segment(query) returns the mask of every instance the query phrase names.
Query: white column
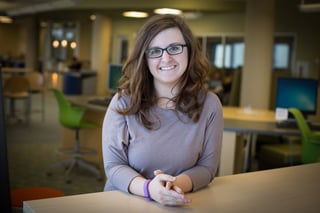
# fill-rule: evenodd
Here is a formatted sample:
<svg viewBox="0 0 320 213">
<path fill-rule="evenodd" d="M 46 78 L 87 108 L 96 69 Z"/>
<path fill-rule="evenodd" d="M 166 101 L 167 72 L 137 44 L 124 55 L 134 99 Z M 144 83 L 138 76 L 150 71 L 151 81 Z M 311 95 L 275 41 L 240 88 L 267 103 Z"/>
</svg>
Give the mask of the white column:
<svg viewBox="0 0 320 213">
<path fill-rule="evenodd" d="M 26 51 L 25 55 L 26 67 L 32 69 L 37 69 L 38 67 L 38 58 L 39 38 L 39 27 L 34 16 L 30 16 L 30 17 L 25 18 L 26 38 Z"/>
<path fill-rule="evenodd" d="M 274 10 L 275 4 L 274 0 L 247 0 L 246 3 L 245 36 L 245 55 L 241 86 L 240 106 L 250 106 L 256 108 L 268 109 L 269 105 L 270 91 L 270 87 L 272 68 L 273 39 L 274 37 Z"/>
<path fill-rule="evenodd" d="M 96 90 L 98 95 L 106 95 L 107 91 L 107 66 L 109 62 L 110 49 L 111 37 L 111 20 L 107 17 L 98 15 L 96 19 L 93 24 L 92 45 L 92 52 L 91 57 L 92 69 L 97 71 L 97 88 Z"/>
</svg>

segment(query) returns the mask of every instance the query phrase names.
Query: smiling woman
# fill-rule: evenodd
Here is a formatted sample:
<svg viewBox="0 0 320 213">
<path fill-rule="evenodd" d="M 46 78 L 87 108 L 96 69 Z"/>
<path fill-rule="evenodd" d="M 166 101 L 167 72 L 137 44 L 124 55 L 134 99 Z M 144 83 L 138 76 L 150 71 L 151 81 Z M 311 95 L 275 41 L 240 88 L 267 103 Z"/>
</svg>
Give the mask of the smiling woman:
<svg viewBox="0 0 320 213">
<path fill-rule="evenodd" d="M 149 200 L 153 200 L 164 205 L 183 205 L 192 201 L 185 193 L 196 191 L 208 185 L 215 177 L 220 157 L 223 127 L 222 106 L 217 96 L 207 90 L 207 74 L 210 69 L 209 62 L 200 49 L 198 42 L 182 17 L 171 15 L 158 15 L 152 17 L 142 26 L 137 35 L 135 44 L 132 52 L 122 69 L 123 74 L 119 82 L 118 90 L 110 102 L 104 120 L 102 133 L 104 165 L 107 177 L 106 190 L 120 190 L 136 195 L 143 196 Z"/>
</svg>

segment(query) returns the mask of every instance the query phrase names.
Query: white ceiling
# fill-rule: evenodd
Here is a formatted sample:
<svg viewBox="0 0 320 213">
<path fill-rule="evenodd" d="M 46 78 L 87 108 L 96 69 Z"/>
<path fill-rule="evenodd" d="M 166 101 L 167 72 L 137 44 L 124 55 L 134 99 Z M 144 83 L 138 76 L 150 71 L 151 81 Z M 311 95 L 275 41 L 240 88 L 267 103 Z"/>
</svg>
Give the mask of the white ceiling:
<svg viewBox="0 0 320 213">
<path fill-rule="evenodd" d="M 0 1 L 0 13 L 7 14 L 13 16 L 32 14 L 51 11 L 51 12 L 64 10 L 65 11 L 86 11 L 117 14 L 125 10 L 138 10 L 151 11 L 156 8 L 161 7 L 169 7 L 179 9 L 190 12 L 220 12 L 239 11 L 243 11 L 245 7 L 245 0 L 5 0 Z"/>
</svg>

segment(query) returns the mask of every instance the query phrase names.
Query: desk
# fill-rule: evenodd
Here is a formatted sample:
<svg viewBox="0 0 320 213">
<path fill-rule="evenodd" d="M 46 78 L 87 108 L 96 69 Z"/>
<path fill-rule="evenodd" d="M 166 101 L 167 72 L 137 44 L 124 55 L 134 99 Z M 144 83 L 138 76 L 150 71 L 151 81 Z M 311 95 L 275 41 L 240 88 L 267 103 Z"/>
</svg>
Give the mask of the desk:
<svg viewBox="0 0 320 213">
<path fill-rule="evenodd" d="M 84 95 L 78 96 L 80 95 L 67 95 L 66 97 L 69 102 L 77 106 L 85 107 L 87 110 L 96 112 L 105 113 L 107 108 L 103 106 L 99 105 L 91 104 L 90 105 L 89 100 L 98 99 L 103 99 L 107 96 L 100 96 Z"/>
<path fill-rule="evenodd" d="M 90 156 L 86 156 L 85 159 L 96 163 L 102 166 L 102 125 L 105 114 L 107 108 L 97 105 L 89 104 L 87 101 L 98 96 L 91 96 L 73 95 L 71 96 L 66 96 L 67 100 L 70 101 L 72 105 L 84 107 L 87 109 L 84 115 L 84 119 L 90 121 L 97 123 L 99 126 L 99 128 L 87 129 L 81 129 L 79 133 L 80 135 L 80 142 L 81 146 L 97 150 L 97 155 Z M 74 131 L 67 128 L 62 127 L 62 135 L 61 133 L 62 141 L 62 147 L 64 148 L 68 147 L 73 146 L 73 141 L 75 140 L 75 136 Z M 103 166 L 100 167 L 103 168 Z"/>
<path fill-rule="evenodd" d="M 54 87 L 58 88 L 63 91 L 71 89 L 70 88 L 70 85 L 65 85 L 65 80 L 66 76 L 77 78 L 80 82 L 80 88 L 77 88 L 81 91 L 77 91 L 77 93 L 87 95 L 91 95 L 95 94 L 96 88 L 96 78 L 98 74 L 95 70 L 80 70 L 79 72 L 52 70 L 51 70 L 47 72 L 51 74 L 51 85 Z M 76 85 L 71 85 L 71 86 L 75 86 Z M 70 91 L 67 92 L 70 94 Z M 68 82 L 71 83 L 73 82 Z"/>
<path fill-rule="evenodd" d="M 251 151 L 251 146 L 255 141 L 256 135 L 260 134 L 269 135 L 277 135 L 296 136 L 300 135 L 299 129 L 291 129 L 277 128 L 276 125 L 275 115 L 273 111 L 269 110 L 255 109 L 248 109 L 236 107 L 223 107 L 224 119 L 224 127 L 222 147 L 221 156 L 221 160 L 219 168 L 219 176 L 234 174 L 236 170 L 240 170 L 236 166 L 235 162 L 239 161 L 239 157 L 236 152 L 237 148 L 237 145 L 242 146 L 242 144 L 237 141 L 237 137 L 240 133 L 245 136 L 248 143 L 245 148 L 244 159 L 244 165 L 240 172 L 248 171 L 250 167 Z"/>
<path fill-rule="evenodd" d="M 275 115 L 274 111 L 270 110 L 258 109 L 246 108 L 234 107 L 224 106 L 223 109 L 223 114 L 225 119 L 242 120 L 247 121 L 266 122 L 275 122 Z"/>
<path fill-rule="evenodd" d="M 1 71 L 2 73 L 11 74 L 18 74 L 25 73 L 29 72 L 34 71 L 34 70 L 27 68 L 9 67 L 3 67 Z"/>
<path fill-rule="evenodd" d="M 30 201 L 24 202 L 23 209 L 25 213 L 45 213 L 68 212 L 72 213 L 91 212 L 97 213 L 108 212 L 150 212 L 154 213 L 175 212 L 194 212 L 198 213 L 207 212 L 223 213 L 236 212 L 257 212 L 261 213 L 268 212 L 303 212 L 314 213 L 319 212 L 320 181 L 320 163 L 317 163 L 270 170 L 218 177 L 206 188 L 194 193 L 187 195 L 192 198 L 192 203 L 182 207 L 168 207 L 162 206 L 154 202 L 150 202 L 141 197 L 130 195 L 117 191 L 94 193 Z"/>
</svg>

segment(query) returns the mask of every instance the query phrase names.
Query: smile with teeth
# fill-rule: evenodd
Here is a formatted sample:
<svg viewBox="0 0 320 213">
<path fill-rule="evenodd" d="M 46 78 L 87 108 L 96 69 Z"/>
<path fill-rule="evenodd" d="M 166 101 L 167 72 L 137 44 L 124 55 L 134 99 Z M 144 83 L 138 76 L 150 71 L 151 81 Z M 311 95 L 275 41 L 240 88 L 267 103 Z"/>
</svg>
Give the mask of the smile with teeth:
<svg viewBox="0 0 320 213">
<path fill-rule="evenodd" d="M 175 67 L 177 66 L 174 65 L 170 66 L 160 67 L 160 70 L 165 71 L 169 71 L 175 69 Z"/>
</svg>

